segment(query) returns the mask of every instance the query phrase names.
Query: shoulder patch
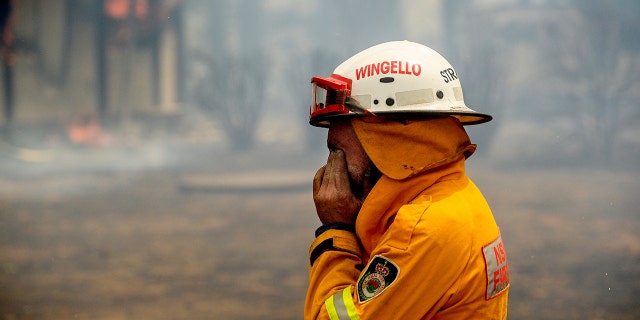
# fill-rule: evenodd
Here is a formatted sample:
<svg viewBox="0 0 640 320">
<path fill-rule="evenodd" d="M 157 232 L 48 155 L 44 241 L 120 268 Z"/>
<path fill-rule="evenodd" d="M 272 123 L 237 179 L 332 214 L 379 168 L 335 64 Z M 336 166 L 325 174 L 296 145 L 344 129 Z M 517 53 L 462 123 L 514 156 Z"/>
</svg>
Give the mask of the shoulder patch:
<svg viewBox="0 0 640 320">
<path fill-rule="evenodd" d="M 500 235 L 497 239 L 483 247 L 483 252 L 486 268 L 487 285 L 486 292 L 486 299 L 488 300 L 495 297 L 509 287 L 509 273 L 506 252 Z"/>
<path fill-rule="evenodd" d="M 381 294 L 386 289 L 391 286 L 398 276 L 400 271 L 397 265 L 384 256 L 376 255 L 370 261 L 357 283 L 358 301 L 363 303 Z"/>
</svg>

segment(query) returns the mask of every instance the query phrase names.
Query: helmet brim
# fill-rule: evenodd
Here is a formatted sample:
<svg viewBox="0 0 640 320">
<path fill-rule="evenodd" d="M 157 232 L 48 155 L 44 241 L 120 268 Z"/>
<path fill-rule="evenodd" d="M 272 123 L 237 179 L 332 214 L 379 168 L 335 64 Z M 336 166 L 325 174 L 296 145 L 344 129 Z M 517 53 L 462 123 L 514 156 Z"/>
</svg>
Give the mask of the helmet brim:
<svg viewBox="0 0 640 320">
<path fill-rule="evenodd" d="M 353 117 L 367 117 L 377 116 L 392 120 L 394 119 L 403 120 L 421 120 L 439 118 L 446 116 L 451 116 L 458 119 L 462 125 L 473 125 L 485 123 L 490 121 L 494 118 L 490 115 L 476 112 L 452 111 L 439 111 L 430 112 L 422 110 L 406 111 L 401 112 L 389 111 L 391 112 L 380 111 L 370 114 L 360 114 L 356 113 L 340 114 L 331 114 L 314 117 L 308 121 L 310 125 L 318 127 L 328 127 L 332 121 L 343 120 L 349 119 Z"/>
</svg>

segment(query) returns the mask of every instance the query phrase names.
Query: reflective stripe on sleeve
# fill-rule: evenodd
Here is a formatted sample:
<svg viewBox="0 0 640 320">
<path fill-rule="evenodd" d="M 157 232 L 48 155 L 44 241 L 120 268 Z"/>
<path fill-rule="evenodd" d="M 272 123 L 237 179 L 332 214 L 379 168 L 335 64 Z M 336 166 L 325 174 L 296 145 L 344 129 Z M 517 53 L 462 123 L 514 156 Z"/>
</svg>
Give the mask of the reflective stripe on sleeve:
<svg viewBox="0 0 640 320">
<path fill-rule="evenodd" d="M 325 307 L 329 316 L 330 319 L 333 320 L 340 320 L 340 316 L 338 314 L 334 305 L 334 297 L 333 295 L 326 300 L 325 301 Z"/>
<path fill-rule="evenodd" d="M 328 314 L 331 320 L 361 320 L 357 314 L 351 293 L 351 287 L 349 286 L 344 289 L 336 293 L 330 297 L 325 301 L 325 306 Z"/>
</svg>

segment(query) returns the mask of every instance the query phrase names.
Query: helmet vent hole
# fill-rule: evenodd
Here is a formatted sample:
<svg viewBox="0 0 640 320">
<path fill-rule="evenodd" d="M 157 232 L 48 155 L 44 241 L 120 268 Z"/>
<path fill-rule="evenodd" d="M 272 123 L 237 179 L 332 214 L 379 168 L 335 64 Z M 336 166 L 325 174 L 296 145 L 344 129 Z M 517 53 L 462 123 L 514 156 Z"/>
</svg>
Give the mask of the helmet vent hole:
<svg viewBox="0 0 640 320">
<path fill-rule="evenodd" d="M 385 102 L 387 106 L 391 106 L 394 105 L 395 102 L 393 98 L 387 98 Z"/>
<path fill-rule="evenodd" d="M 440 90 L 439 89 L 436 93 L 436 95 L 438 99 L 442 99 L 444 97 L 444 93 Z"/>
<path fill-rule="evenodd" d="M 379 81 L 382 83 L 390 83 L 394 81 L 394 78 L 392 77 L 383 77 L 382 79 L 381 77 Z"/>
<path fill-rule="evenodd" d="M 379 104 L 379 100 L 377 99 L 376 99 L 372 102 L 376 105 Z"/>
</svg>

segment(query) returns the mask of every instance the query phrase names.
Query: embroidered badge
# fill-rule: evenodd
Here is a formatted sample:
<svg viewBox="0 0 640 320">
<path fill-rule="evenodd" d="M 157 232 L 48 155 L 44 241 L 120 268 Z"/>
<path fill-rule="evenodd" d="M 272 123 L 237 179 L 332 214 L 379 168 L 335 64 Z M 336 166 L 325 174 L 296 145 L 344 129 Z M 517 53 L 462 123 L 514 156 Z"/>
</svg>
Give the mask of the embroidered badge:
<svg viewBox="0 0 640 320">
<path fill-rule="evenodd" d="M 488 300 L 495 297 L 506 289 L 509 285 L 509 274 L 506 253 L 501 237 L 499 237 L 495 240 L 482 248 L 486 267 L 487 277 L 486 299 Z"/>
<path fill-rule="evenodd" d="M 393 283 L 397 278 L 399 274 L 399 268 L 390 260 L 385 257 L 376 254 L 369 263 L 366 269 L 358 281 L 357 289 L 358 291 L 358 302 L 363 303 L 379 295 Z"/>
</svg>

